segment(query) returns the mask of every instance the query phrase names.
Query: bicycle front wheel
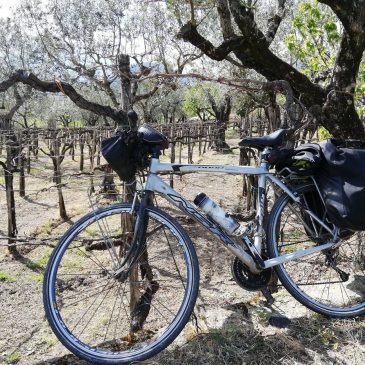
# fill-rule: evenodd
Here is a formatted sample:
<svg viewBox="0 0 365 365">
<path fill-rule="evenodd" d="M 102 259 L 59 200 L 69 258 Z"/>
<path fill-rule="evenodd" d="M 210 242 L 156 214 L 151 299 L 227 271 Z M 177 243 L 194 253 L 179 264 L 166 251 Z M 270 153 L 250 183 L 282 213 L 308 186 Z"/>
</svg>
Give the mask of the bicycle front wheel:
<svg viewBox="0 0 365 365">
<path fill-rule="evenodd" d="M 199 277 L 198 261 L 192 242 L 179 224 L 171 217 L 154 207 L 147 207 L 148 223 L 146 237 L 146 249 L 130 272 L 127 277 L 118 278 L 113 274 L 125 257 L 132 240 L 135 217 L 131 213 L 131 204 L 115 204 L 86 215 L 66 232 L 50 257 L 44 280 L 44 304 L 47 318 L 54 332 L 62 343 L 72 352 L 79 357 L 95 364 L 128 364 L 146 359 L 158 353 L 171 343 L 179 334 L 189 319 L 194 307 L 198 291 Z"/>
<path fill-rule="evenodd" d="M 341 242 L 338 248 L 323 251 L 302 257 L 274 267 L 281 282 L 291 295 L 304 305 L 312 310 L 324 315 L 334 317 L 350 317 L 365 314 L 365 263 L 364 258 L 361 254 L 365 249 L 359 233 L 346 231 L 341 233 Z M 331 239 L 330 235 L 319 225 L 312 220 L 307 213 L 286 194 L 283 194 L 276 202 L 271 212 L 268 224 L 268 252 L 271 259 L 279 256 L 326 243 Z M 325 222 L 326 214 L 322 201 L 314 185 L 310 184 L 301 187 L 296 190 L 303 206 L 312 211 Z"/>
</svg>

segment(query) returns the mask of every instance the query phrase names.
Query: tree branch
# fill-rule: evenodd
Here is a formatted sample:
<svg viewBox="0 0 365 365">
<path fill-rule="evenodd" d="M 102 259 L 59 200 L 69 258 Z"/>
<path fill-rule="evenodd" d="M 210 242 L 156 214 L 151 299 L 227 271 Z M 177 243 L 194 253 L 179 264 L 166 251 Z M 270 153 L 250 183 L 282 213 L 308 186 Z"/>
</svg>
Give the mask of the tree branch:
<svg viewBox="0 0 365 365">
<path fill-rule="evenodd" d="M 243 66 L 251 68 L 255 70 L 264 76 L 270 81 L 279 80 L 285 80 L 293 86 L 298 94 L 302 94 L 313 104 L 324 101 L 326 96 L 324 90 L 318 85 L 312 83 L 306 76 L 284 61 L 279 58 L 269 49 L 269 45 L 262 33 L 258 33 L 248 40 L 241 36 L 236 36 L 232 39 L 225 40 L 219 47 L 215 47 L 212 43 L 199 34 L 196 27 L 190 23 L 186 23 L 181 30 L 179 34 L 184 40 L 189 42 L 201 50 L 212 59 L 220 61 L 226 58 L 232 50 Z M 240 14 L 239 21 L 244 21 Z M 245 28 L 244 32 L 249 32 Z"/>
<path fill-rule="evenodd" d="M 221 29 L 222 29 L 223 38 L 226 40 L 231 38 L 235 36 L 235 34 L 233 28 L 231 19 L 231 15 L 227 0 L 217 0 L 217 9 L 219 16 Z"/>
<path fill-rule="evenodd" d="M 244 38 L 236 36 L 232 38 L 226 40 L 222 42 L 220 46 L 216 47 L 209 41 L 199 34 L 197 30 L 197 27 L 190 22 L 189 22 L 181 28 L 179 33 L 177 36 L 185 41 L 189 42 L 198 48 L 208 56 L 213 59 L 219 61 L 225 59 L 228 54 L 234 50 L 238 48 L 243 46 Z"/>
<path fill-rule="evenodd" d="M 265 37 L 268 43 L 271 44 L 275 38 L 278 29 L 282 21 L 285 16 L 285 10 L 286 0 L 278 0 L 278 11 L 273 17 L 268 20 L 268 28 Z"/>
<path fill-rule="evenodd" d="M 246 39 L 247 43 L 253 43 L 262 47 L 268 47 L 269 43 L 267 42 L 266 38 L 262 32 L 258 27 L 254 19 L 254 14 L 252 9 L 247 7 L 242 4 L 240 0 L 229 0 L 230 9 L 234 19 L 244 38 Z"/>
<path fill-rule="evenodd" d="M 358 34 L 362 34 L 362 37 L 365 30 L 365 0 L 319 0 L 319 2 L 329 6 L 337 16 L 340 20 L 344 27 L 348 33 L 354 35 Z"/>
<path fill-rule="evenodd" d="M 256 91 L 277 92 L 282 93 L 286 95 L 286 108 L 288 115 L 291 120 L 294 120 L 294 117 L 292 107 L 294 103 L 294 95 L 293 90 L 291 86 L 288 81 L 282 80 L 277 80 L 269 82 L 264 82 L 256 80 L 240 78 L 241 79 L 230 79 L 222 77 L 218 78 L 215 78 L 193 73 L 180 75 L 178 74 L 155 74 L 144 78 L 139 80 L 141 82 L 145 80 L 151 79 L 155 79 L 188 78 L 195 78 L 203 81 L 220 83 L 242 91 Z"/>
<path fill-rule="evenodd" d="M 158 86 L 155 86 L 152 90 L 144 94 L 134 96 L 133 103 L 136 103 L 142 100 L 147 99 L 155 94 L 159 88 Z"/>
<path fill-rule="evenodd" d="M 121 125 L 128 125 L 127 114 L 122 110 L 118 110 L 89 101 L 77 92 L 73 86 L 67 83 L 59 81 L 52 81 L 54 82 L 40 80 L 36 75 L 27 72 L 23 70 L 19 70 L 13 74 L 6 80 L 0 82 L 0 92 L 4 92 L 17 83 L 28 85 L 34 89 L 44 92 L 58 93 L 61 92 L 72 100 L 79 108 L 88 110 L 98 115 L 109 117 Z"/>
<path fill-rule="evenodd" d="M 318 0 L 319 2 L 329 6 L 338 17 L 346 28 L 349 25 L 347 20 L 348 16 L 349 8 L 350 3 L 357 0 L 348 1 L 346 0 Z"/>
<path fill-rule="evenodd" d="M 30 91 L 28 87 L 24 96 L 21 96 L 17 88 L 14 88 L 14 97 L 16 102 L 15 104 L 6 115 L 5 118 L 9 120 L 13 120 L 11 119 L 13 118 L 15 113 L 19 110 L 26 100 L 29 99 L 30 95 Z"/>
</svg>

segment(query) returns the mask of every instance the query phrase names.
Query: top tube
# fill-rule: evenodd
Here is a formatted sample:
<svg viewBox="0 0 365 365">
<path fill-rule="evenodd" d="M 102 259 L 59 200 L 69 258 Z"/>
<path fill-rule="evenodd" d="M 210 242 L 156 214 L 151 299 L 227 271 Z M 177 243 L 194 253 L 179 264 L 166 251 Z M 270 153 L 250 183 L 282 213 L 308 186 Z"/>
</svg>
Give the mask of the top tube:
<svg viewBox="0 0 365 365">
<path fill-rule="evenodd" d="M 224 165 L 210 165 L 188 164 L 181 164 L 161 163 L 158 158 L 152 158 L 150 165 L 150 173 L 155 174 L 162 172 L 178 173 L 182 172 L 186 173 L 193 172 L 213 172 L 235 174 L 259 175 L 266 174 L 271 174 L 268 169 L 267 163 L 261 163 L 261 166 L 254 167 L 252 166 L 246 166 Z"/>
</svg>

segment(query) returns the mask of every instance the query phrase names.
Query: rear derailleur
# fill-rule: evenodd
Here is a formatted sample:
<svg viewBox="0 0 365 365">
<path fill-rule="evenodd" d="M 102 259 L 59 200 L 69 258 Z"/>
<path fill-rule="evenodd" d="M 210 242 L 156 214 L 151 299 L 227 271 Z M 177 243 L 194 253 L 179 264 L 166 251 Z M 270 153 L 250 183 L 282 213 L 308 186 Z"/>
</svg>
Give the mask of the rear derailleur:
<svg viewBox="0 0 365 365">
<path fill-rule="evenodd" d="M 325 263 L 327 267 L 330 267 L 337 272 L 342 282 L 345 282 L 349 280 L 350 275 L 346 272 L 337 267 L 338 249 L 339 248 L 334 248 L 336 249 L 330 249 L 325 252 L 326 260 L 325 258 Z"/>
</svg>

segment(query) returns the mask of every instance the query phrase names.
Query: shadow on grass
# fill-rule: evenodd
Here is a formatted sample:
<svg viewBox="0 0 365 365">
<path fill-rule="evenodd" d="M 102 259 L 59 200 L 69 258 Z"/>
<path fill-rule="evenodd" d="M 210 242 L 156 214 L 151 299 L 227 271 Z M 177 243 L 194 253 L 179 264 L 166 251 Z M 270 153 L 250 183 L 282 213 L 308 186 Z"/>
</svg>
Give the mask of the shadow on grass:
<svg viewBox="0 0 365 365">
<path fill-rule="evenodd" d="M 41 203 L 32 199 L 28 196 L 25 196 L 23 199 L 28 202 L 32 204 L 33 204 L 44 207 L 49 208 L 57 208 L 58 206 L 59 205 L 55 204 L 50 205 L 52 204 Z"/>
<path fill-rule="evenodd" d="M 194 364 L 199 365 L 207 364 L 218 365 L 222 364 L 239 365 L 248 364 L 252 365 L 291 364 L 359 364 L 363 364 L 365 359 L 364 351 L 358 351 L 356 356 L 351 355 L 347 357 L 341 352 L 345 347 L 356 348 L 364 344 L 363 339 L 365 324 L 360 320 L 332 320 L 315 314 L 309 317 L 301 317 L 293 320 L 287 329 L 279 329 L 272 327 L 268 327 L 267 318 L 261 319 L 261 326 L 254 325 L 251 317 L 244 317 L 236 311 L 224 322 L 222 327 L 196 336 L 183 346 L 172 350 L 168 349 L 154 358 L 149 364 L 173 365 L 177 364 L 182 365 Z"/>
<path fill-rule="evenodd" d="M 279 329 L 269 326 L 266 318 L 258 311 L 252 315 L 248 315 L 246 309 L 239 305 L 229 306 L 235 308 L 220 328 L 191 336 L 187 343 L 181 346 L 172 346 L 153 358 L 140 363 L 147 365 L 219 365 L 223 364 L 238 365 L 248 364 L 253 365 L 288 364 L 346 364 L 359 365 L 364 363 L 365 354 L 360 347 L 365 344 L 363 338 L 365 326 L 361 320 L 333 320 L 314 314 L 310 316 L 293 319 L 287 329 Z M 73 355 L 67 355 L 62 357 L 50 359 L 34 364 L 36 365 L 86 365 L 90 363 L 78 359 Z M 356 355 L 348 354 L 349 347 Z"/>
</svg>

